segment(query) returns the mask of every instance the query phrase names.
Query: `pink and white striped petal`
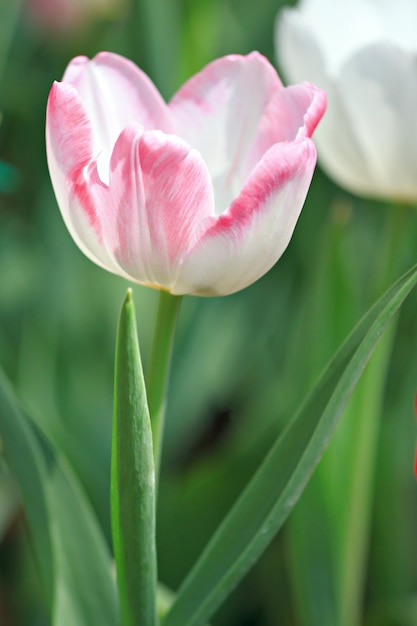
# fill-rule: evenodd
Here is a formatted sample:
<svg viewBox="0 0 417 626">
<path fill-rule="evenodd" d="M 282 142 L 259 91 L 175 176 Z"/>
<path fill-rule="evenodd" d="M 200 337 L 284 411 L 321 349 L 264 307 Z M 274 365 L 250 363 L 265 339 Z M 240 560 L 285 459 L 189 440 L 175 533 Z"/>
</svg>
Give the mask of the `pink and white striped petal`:
<svg viewBox="0 0 417 626">
<path fill-rule="evenodd" d="M 62 81 L 74 85 L 82 100 L 92 124 L 96 153 L 103 151 L 109 156 L 119 134 L 128 125 L 140 123 L 145 130 L 159 129 L 169 133 L 173 131 L 173 124 L 169 109 L 151 80 L 134 63 L 119 55 L 102 51 L 91 60 L 82 56 L 74 58 L 67 68 Z"/>
<path fill-rule="evenodd" d="M 200 154 L 178 137 L 157 131 L 142 132 L 136 127 L 128 127 L 121 133 L 113 152 L 110 164 L 110 185 L 91 186 L 94 203 L 101 215 L 104 242 L 117 267 L 136 282 L 164 288 L 169 290 L 176 280 L 178 270 L 183 256 L 189 249 L 198 225 L 207 218 L 215 214 L 211 181 L 204 162 Z"/>
<path fill-rule="evenodd" d="M 202 224 L 200 235 L 189 255 L 184 260 L 173 293 L 192 293 L 205 296 L 226 295 L 242 289 L 258 279 L 272 267 L 284 252 L 291 237 L 306 197 L 316 162 L 316 150 L 313 142 L 307 138 L 303 141 L 276 144 L 266 154 L 254 170 L 240 194 L 225 213 Z"/>
<path fill-rule="evenodd" d="M 217 214 L 221 214 L 237 196 L 251 171 L 271 146 L 282 141 L 292 141 L 301 136 L 310 136 L 323 113 L 326 104 L 324 93 L 308 83 L 288 88 L 284 88 L 271 64 L 259 53 L 254 52 L 246 56 L 230 55 L 212 62 L 185 84 L 172 99 L 169 106 L 176 123 L 176 132 L 200 151 L 207 165 L 213 181 Z"/>
<path fill-rule="evenodd" d="M 55 194 L 65 223 L 73 239 L 84 254 L 94 262 L 107 269 L 111 263 L 111 259 L 102 245 L 101 222 L 95 206 L 91 201 L 87 172 L 94 158 L 94 142 L 92 125 L 84 106 L 75 88 L 69 84 L 55 82 L 49 94 L 46 118 L 46 138 L 48 165 Z"/>
<path fill-rule="evenodd" d="M 189 249 L 196 230 L 201 222 L 214 215 L 214 206 L 211 182 L 205 165 L 199 153 L 191 148 L 180 138 L 157 131 L 143 132 L 140 126 L 130 126 L 125 129 L 118 138 L 111 157 L 109 186 L 100 179 L 96 161 L 91 161 L 74 180 L 70 191 L 71 205 L 68 210 L 72 220 L 68 225 L 75 240 L 84 252 L 86 247 L 95 251 L 94 260 L 110 271 L 142 284 L 169 289 L 175 282 L 182 257 Z"/>
</svg>

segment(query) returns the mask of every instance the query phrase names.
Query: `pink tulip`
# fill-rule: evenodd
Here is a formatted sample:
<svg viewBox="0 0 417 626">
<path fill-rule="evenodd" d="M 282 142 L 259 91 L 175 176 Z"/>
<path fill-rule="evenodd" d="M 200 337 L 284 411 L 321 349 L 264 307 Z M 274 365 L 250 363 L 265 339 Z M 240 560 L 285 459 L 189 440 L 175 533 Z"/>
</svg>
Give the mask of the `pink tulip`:
<svg viewBox="0 0 417 626">
<path fill-rule="evenodd" d="M 84 57 L 75 58 L 69 65 L 61 82 L 54 83 L 48 100 L 46 137 L 49 168 L 57 200 L 67 227 L 82 252 L 102 268 L 138 283 L 167 290 L 174 294 L 225 295 L 242 289 L 258 279 L 274 265 L 287 247 L 308 191 L 316 161 L 316 149 L 310 138 L 326 107 L 325 93 L 309 83 L 284 88 L 273 67 L 258 52 L 245 56 L 231 55 L 214 61 L 187 82 L 166 105 L 148 76 L 131 62 L 115 54 L 102 52 L 91 61 Z"/>
</svg>

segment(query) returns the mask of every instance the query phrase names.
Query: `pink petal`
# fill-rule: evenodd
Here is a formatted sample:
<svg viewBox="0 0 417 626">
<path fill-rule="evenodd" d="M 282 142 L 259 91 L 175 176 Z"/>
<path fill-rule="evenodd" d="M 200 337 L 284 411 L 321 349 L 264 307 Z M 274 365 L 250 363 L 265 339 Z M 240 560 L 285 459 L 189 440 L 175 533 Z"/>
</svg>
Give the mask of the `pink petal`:
<svg viewBox="0 0 417 626">
<path fill-rule="evenodd" d="M 214 185 L 217 214 L 223 212 L 239 192 L 251 171 L 271 146 L 282 141 L 290 141 L 302 136 L 310 136 L 324 111 L 326 101 L 323 92 L 308 83 L 290 88 L 284 88 L 275 70 L 265 58 L 258 53 L 252 53 L 246 56 L 231 55 L 214 61 L 187 82 L 174 97 L 169 105 L 176 123 L 176 132 L 200 151 L 208 166 Z"/>
<path fill-rule="evenodd" d="M 91 201 L 85 173 L 93 157 L 93 138 L 92 127 L 84 107 L 74 87 L 64 83 L 54 83 L 48 99 L 46 121 L 46 140 L 48 164 L 51 178 L 58 204 L 69 232 L 83 253 L 96 263 L 107 268 L 111 262 L 102 243 L 101 225 L 96 208 Z"/>
<path fill-rule="evenodd" d="M 316 162 L 316 150 L 312 141 L 308 138 L 298 142 L 277 144 L 270 149 L 255 169 L 239 196 L 222 216 L 209 219 L 202 226 L 200 236 L 190 254 L 185 258 L 173 293 L 194 293 L 200 295 L 226 295 L 244 288 L 259 278 L 273 266 L 286 249 L 305 200 Z"/>
<path fill-rule="evenodd" d="M 130 126 L 121 135 L 112 154 L 110 184 L 107 202 L 112 219 L 106 227 L 105 238 L 119 266 L 137 282 L 162 286 L 169 289 L 175 280 L 182 257 L 188 250 L 198 224 L 207 217 L 214 214 L 211 182 L 205 165 L 200 155 L 179 138 L 156 131 L 142 134 Z"/>
<path fill-rule="evenodd" d="M 78 57 L 72 60 L 65 71 L 63 82 L 74 85 L 82 100 L 92 124 L 95 141 L 95 151 L 107 150 L 110 154 L 116 140 L 123 128 L 131 124 L 140 123 L 145 130 L 156 129 L 172 132 L 173 127 L 171 117 L 166 104 L 150 79 L 132 62 L 119 55 L 107 52 L 101 52 L 91 60 L 85 57 Z"/>
<path fill-rule="evenodd" d="M 96 161 L 84 170 L 83 181 L 72 181 L 72 202 L 70 210 L 77 233 L 76 241 L 86 240 L 86 217 L 94 212 L 96 222 L 90 221 L 88 237 L 90 241 L 95 237 L 101 248 L 101 260 L 108 270 L 140 283 L 170 289 L 175 280 L 182 257 L 190 247 L 190 242 L 200 221 L 214 214 L 211 183 L 204 163 L 198 153 L 177 137 L 157 131 L 142 133 L 141 127 L 131 126 L 123 130 L 117 142 L 111 157 L 109 186 L 99 179 Z"/>
</svg>

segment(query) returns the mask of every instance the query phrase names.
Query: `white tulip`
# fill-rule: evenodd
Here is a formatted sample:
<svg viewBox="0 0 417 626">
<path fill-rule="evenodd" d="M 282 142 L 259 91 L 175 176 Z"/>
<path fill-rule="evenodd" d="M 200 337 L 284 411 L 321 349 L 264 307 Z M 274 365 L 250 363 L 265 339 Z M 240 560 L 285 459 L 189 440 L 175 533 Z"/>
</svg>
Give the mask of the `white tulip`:
<svg viewBox="0 0 417 626">
<path fill-rule="evenodd" d="M 291 81 L 310 80 L 325 90 L 328 96 L 328 111 L 315 136 L 320 162 L 323 168 L 336 182 L 357 194 L 406 201 L 417 201 L 417 0 L 302 0 L 295 9 L 285 8 L 278 16 L 276 27 L 276 46 L 279 64 L 286 78 Z"/>
</svg>

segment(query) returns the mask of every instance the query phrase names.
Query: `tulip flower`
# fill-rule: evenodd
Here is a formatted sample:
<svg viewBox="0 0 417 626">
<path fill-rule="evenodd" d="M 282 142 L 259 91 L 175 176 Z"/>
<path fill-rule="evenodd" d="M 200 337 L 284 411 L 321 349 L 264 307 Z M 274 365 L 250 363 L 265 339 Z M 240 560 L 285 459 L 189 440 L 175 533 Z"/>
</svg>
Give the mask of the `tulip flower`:
<svg viewBox="0 0 417 626">
<path fill-rule="evenodd" d="M 326 117 L 316 136 L 320 165 L 336 182 L 357 194 L 394 200 L 417 201 L 417 3 L 413 0 L 348 0 L 302 0 L 296 8 L 283 10 L 278 17 L 276 31 L 276 45 L 279 64 L 289 81 L 311 80 L 327 91 L 329 105 Z"/>
<path fill-rule="evenodd" d="M 183 85 L 167 105 L 149 78 L 133 63 L 116 54 L 100 53 L 92 60 L 82 57 L 75 58 L 69 65 L 61 82 L 54 83 L 48 100 L 46 134 L 49 169 L 58 204 L 71 235 L 83 253 L 99 266 L 135 282 L 166 290 L 173 294 L 224 295 L 240 290 L 255 281 L 272 267 L 287 247 L 307 194 L 316 162 L 316 150 L 311 136 L 325 110 L 326 99 L 323 91 L 308 83 L 284 88 L 273 67 L 258 52 L 243 56 L 231 55 L 214 61 Z"/>
</svg>

